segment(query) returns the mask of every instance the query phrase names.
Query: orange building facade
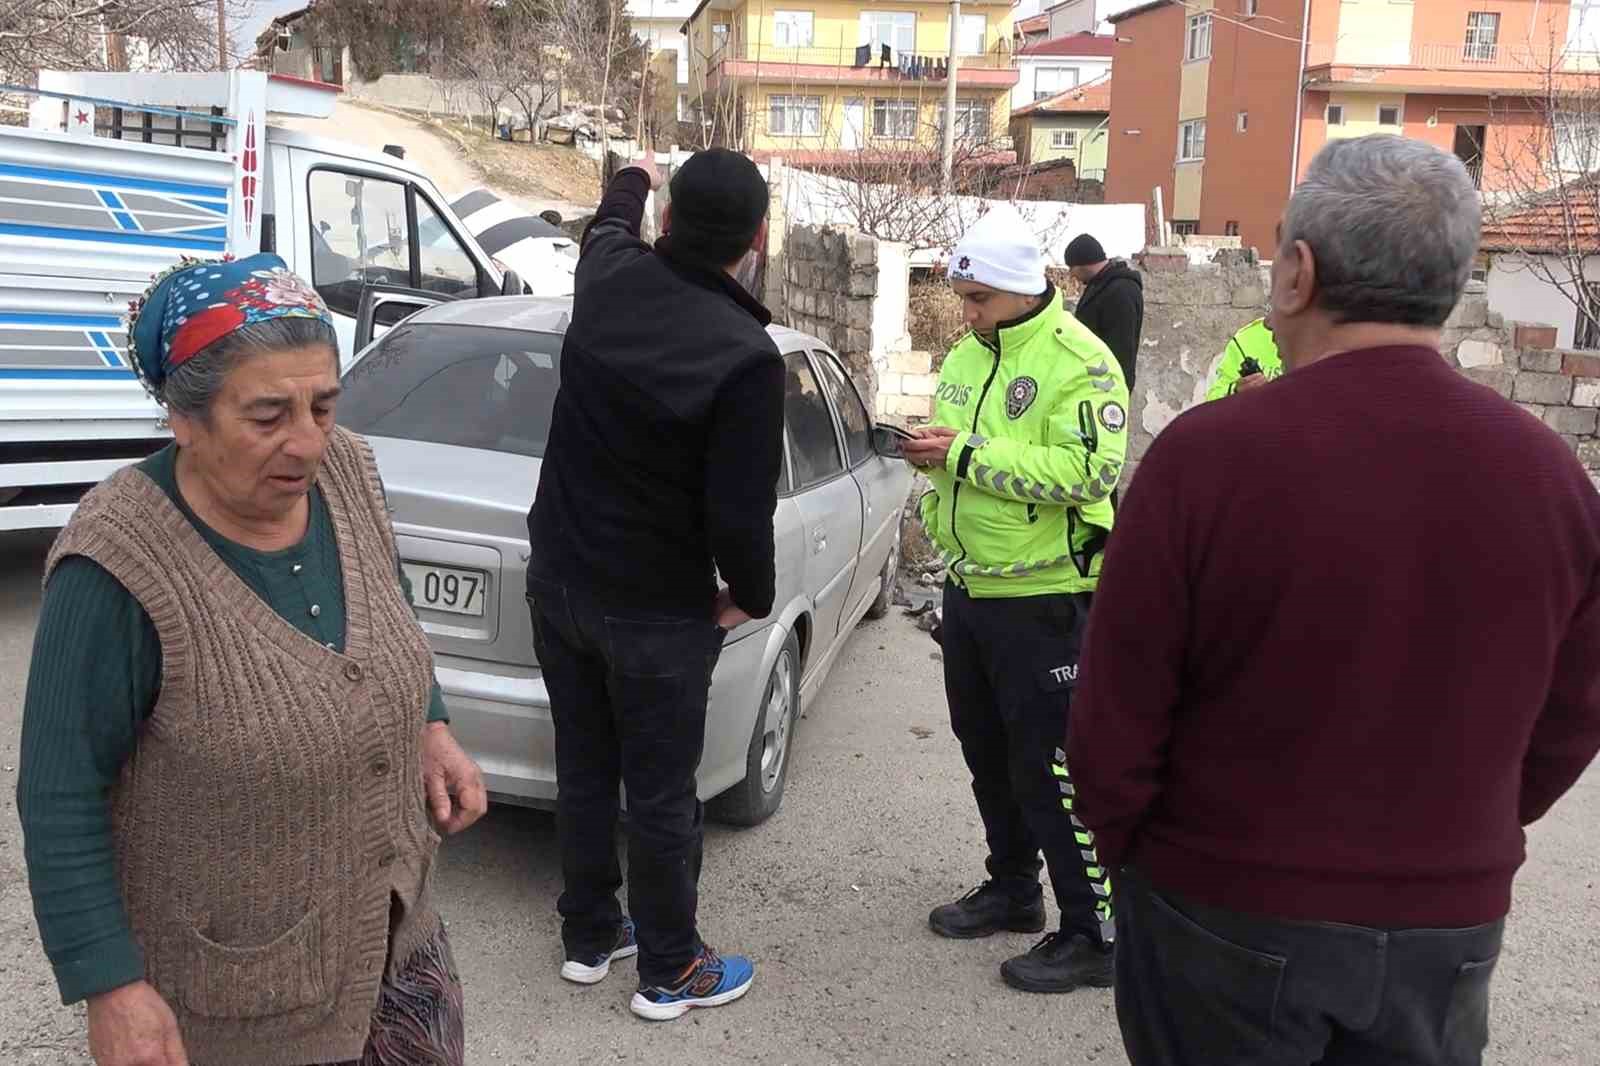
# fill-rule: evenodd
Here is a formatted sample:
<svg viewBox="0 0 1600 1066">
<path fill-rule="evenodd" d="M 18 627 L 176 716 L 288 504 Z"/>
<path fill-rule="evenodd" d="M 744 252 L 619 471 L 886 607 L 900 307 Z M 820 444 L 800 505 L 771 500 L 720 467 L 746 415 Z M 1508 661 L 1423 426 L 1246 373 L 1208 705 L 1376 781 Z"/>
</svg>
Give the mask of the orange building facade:
<svg viewBox="0 0 1600 1066">
<path fill-rule="evenodd" d="M 1236 235 L 1270 257 L 1276 222 L 1292 187 L 1328 140 L 1380 133 L 1423 139 L 1463 158 L 1490 199 L 1527 187 L 1538 167 L 1552 87 L 1600 81 L 1600 0 L 1155 0 L 1112 17 L 1117 44 L 1109 126 L 1108 202 L 1150 202 L 1159 187 L 1165 219 L 1180 233 Z"/>
</svg>

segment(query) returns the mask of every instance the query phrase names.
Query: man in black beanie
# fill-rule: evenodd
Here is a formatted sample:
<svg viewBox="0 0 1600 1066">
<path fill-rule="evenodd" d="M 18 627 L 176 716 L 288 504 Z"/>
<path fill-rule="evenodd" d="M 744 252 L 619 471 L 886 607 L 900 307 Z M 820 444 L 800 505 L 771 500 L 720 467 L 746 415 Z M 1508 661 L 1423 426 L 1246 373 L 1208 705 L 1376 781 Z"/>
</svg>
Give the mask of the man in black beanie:
<svg viewBox="0 0 1600 1066">
<path fill-rule="evenodd" d="M 1122 367 L 1131 394 L 1135 379 L 1136 363 L 1141 337 L 1144 305 L 1141 276 L 1121 260 L 1108 261 L 1102 246 L 1091 234 L 1079 234 L 1069 245 L 1066 254 L 1066 263 L 1073 277 L 1085 287 L 1075 310 L 1076 317 L 1102 340 L 1112 352 Z"/>
<path fill-rule="evenodd" d="M 638 954 L 639 984 L 630 1009 L 647 1020 L 666 1020 L 742 997 L 754 978 L 750 960 L 711 951 L 695 931 L 703 813 L 697 790 L 710 679 L 728 631 L 771 612 L 775 594 L 773 517 L 782 451 L 785 370 L 766 328 L 772 316 L 733 276 L 765 239 L 768 188 L 753 162 L 737 153 L 716 149 L 693 156 L 674 176 L 663 237 L 652 247 L 639 239 L 646 200 L 662 182 L 654 163 L 638 163 L 616 174 L 583 238 L 549 438 L 529 525 L 528 589 L 535 645 L 555 729 L 557 817 L 565 886 L 557 907 L 563 919 L 564 978 L 583 985 L 602 981 L 614 960 Z M 616 899 L 622 879 L 615 847 L 619 786 L 627 788 L 630 919 Z"/>
</svg>

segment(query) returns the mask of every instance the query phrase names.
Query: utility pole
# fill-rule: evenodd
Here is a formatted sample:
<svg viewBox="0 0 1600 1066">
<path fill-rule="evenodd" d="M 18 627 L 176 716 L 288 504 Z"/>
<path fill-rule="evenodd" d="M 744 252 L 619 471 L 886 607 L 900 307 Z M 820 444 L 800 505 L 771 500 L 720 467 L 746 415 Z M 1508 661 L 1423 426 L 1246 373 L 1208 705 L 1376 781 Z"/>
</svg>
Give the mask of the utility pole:
<svg viewBox="0 0 1600 1066">
<path fill-rule="evenodd" d="M 217 19 L 218 71 L 225 71 L 229 69 L 228 38 L 226 16 L 226 0 L 217 0 L 216 5 Z"/>
<path fill-rule="evenodd" d="M 948 79 L 946 88 L 945 119 L 943 134 L 943 165 L 942 169 L 944 190 L 947 194 L 954 189 L 953 171 L 955 150 L 955 138 L 960 17 L 960 0 L 950 0 L 950 27 L 948 57 Z"/>
</svg>

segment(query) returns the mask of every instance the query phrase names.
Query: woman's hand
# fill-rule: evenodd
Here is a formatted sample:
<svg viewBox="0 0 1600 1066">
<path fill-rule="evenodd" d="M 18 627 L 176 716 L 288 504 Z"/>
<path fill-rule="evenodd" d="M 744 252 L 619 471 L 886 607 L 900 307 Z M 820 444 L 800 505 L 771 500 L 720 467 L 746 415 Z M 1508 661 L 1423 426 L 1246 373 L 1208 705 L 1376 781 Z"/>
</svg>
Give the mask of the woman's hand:
<svg viewBox="0 0 1600 1066">
<path fill-rule="evenodd" d="M 158 992 L 147 982 L 139 981 L 90 998 L 88 1002 L 88 1032 L 90 1053 L 97 1066 L 189 1066 L 175 1016 Z"/>
<path fill-rule="evenodd" d="M 454 835 L 473 825 L 487 811 L 487 795 L 479 768 L 455 741 L 446 722 L 434 722 L 425 726 L 421 751 L 423 782 L 435 828 L 443 835 Z"/>
</svg>

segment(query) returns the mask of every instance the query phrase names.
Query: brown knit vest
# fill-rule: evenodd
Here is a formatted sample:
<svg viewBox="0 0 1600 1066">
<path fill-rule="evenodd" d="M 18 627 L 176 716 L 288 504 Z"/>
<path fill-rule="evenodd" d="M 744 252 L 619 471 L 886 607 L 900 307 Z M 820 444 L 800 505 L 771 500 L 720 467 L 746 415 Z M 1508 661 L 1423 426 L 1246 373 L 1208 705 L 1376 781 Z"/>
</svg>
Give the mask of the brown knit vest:
<svg viewBox="0 0 1600 1066">
<path fill-rule="evenodd" d="M 46 573 L 69 554 L 93 558 L 135 596 L 154 623 L 162 649 L 161 693 L 111 796 L 119 876 L 134 935 L 145 952 L 147 977 L 177 1013 L 190 1060 L 198 1066 L 299 1066 L 360 1058 L 386 967 L 396 968 L 439 928 L 427 885 L 439 838 L 429 826 L 421 784 L 419 747 L 432 681 L 432 654 L 398 583 L 396 546 L 373 460 L 364 440 L 335 429 L 318 479 L 336 530 L 347 608 L 346 651 L 340 655 L 296 630 L 239 579 L 157 485 L 135 468 L 121 470 L 86 496 L 49 556 Z"/>
</svg>

